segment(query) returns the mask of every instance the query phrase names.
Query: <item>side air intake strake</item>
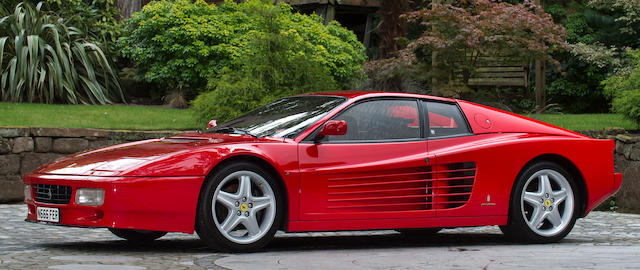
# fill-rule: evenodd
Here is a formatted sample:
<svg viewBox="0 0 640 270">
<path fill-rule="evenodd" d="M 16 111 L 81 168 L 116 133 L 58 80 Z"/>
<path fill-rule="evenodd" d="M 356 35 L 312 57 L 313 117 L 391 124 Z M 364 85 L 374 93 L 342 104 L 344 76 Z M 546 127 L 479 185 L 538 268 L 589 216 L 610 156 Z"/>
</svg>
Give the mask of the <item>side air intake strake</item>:
<svg viewBox="0 0 640 270">
<path fill-rule="evenodd" d="M 328 209 L 335 211 L 397 211 L 443 209 L 455 208 L 465 205 L 470 197 L 475 179 L 476 165 L 472 162 L 463 162 L 416 168 L 409 171 L 380 171 L 368 176 L 330 178 L 328 184 Z"/>
</svg>

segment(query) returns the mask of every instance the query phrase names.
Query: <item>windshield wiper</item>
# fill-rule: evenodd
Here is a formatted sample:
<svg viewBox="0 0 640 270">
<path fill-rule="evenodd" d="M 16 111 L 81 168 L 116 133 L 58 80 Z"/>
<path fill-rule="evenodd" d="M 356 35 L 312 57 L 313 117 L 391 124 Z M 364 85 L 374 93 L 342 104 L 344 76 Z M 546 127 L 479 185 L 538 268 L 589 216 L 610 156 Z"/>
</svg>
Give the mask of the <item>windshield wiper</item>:
<svg viewBox="0 0 640 270">
<path fill-rule="evenodd" d="M 238 134 L 246 135 L 251 136 L 255 138 L 261 138 L 257 136 L 245 129 L 233 127 L 227 126 L 229 127 L 212 128 L 214 129 L 207 130 L 207 132 L 223 133 Z"/>
</svg>

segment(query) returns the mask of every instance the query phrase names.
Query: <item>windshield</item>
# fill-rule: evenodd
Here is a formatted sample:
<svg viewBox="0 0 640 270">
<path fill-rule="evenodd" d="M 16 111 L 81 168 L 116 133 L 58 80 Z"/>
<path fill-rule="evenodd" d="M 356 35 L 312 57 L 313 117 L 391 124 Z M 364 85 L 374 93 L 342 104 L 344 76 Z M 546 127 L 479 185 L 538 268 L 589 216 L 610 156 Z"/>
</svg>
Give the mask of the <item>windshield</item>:
<svg viewBox="0 0 640 270">
<path fill-rule="evenodd" d="M 347 98 L 334 96 L 298 96 L 284 98 L 263 106 L 247 114 L 213 128 L 207 130 L 206 133 L 237 133 L 260 137 L 275 137 L 294 138 L 333 109 L 344 102 Z"/>
</svg>

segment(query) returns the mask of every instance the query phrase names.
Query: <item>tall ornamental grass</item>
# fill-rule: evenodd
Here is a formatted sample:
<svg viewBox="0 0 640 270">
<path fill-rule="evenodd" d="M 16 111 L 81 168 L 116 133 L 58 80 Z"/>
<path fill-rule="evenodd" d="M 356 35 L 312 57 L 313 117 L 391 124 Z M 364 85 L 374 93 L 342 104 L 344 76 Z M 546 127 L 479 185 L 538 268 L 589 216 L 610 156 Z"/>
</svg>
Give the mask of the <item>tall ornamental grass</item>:
<svg viewBox="0 0 640 270">
<path fill-rule="evenodd" d="M 120 100 L 125 101 L 118 80 L 117 72 L 99 45 L 87 38 L 85 34 L 77 28 L 66 24 L 66 20 L 42 9 L 43 3 L 39 3 L 35 6 L 27 2 L 22 2 L 15 6 L 13 13 L 0 19 L 0 100 L 14 102 L 107 104 Z"/>
</svg>

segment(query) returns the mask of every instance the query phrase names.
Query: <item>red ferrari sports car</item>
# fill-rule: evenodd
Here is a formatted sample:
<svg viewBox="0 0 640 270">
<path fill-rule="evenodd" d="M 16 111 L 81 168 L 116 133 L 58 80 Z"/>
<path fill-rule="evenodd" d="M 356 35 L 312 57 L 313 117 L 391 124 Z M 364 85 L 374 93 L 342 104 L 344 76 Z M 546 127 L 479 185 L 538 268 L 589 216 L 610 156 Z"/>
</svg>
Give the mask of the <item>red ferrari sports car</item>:
<svg viewBox="0 0 640 270">
<path fill-rule="evenodd" d="M 509 238 L 536 243 L 559 241 L 569 233 L 577 218 L 583 217 L 620 188 L 622 175 L 614 172 L 612 140 L 597 140 L 528 118 L 465 101 L 416 94 L 369 92 L 335 92 L 303 95 L 280 99 L 238 118 L 202 132 L 117 145 L 67 156 L 39 168 L 24 177 L 28 221 L 82 227 L 106 227 L 118 236 L 133 241 L 151 241 L 169 232 L 197 233 L 206 243 L 221 250 L 238 251 L 254 250 L 265 246 L 279 229 L 287 232 L 390 229 L 434 232 L 443 227 L 498 225 Z"/>
</svg>

